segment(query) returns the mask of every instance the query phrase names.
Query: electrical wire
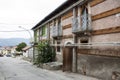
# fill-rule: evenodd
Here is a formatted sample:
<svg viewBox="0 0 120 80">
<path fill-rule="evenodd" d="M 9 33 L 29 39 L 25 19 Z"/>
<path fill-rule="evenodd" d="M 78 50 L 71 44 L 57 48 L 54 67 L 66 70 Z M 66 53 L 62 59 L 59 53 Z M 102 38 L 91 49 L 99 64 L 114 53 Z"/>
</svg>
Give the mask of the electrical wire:
<svg viewBox="0 0 120 80">
<path fill-rule="evenodd" d="M 19 32 L 28 31 L 29 29 L 25 30 L 20 30 L 8 31 L 0 31 L 1 32 Z"/>
<path fill-rule="evenodd" d="M 24 24 L 18 24 L 6 23 L 1 23 L 0 21 L 0 25 L 31 25 L 36 23 Z"/>
</svg>

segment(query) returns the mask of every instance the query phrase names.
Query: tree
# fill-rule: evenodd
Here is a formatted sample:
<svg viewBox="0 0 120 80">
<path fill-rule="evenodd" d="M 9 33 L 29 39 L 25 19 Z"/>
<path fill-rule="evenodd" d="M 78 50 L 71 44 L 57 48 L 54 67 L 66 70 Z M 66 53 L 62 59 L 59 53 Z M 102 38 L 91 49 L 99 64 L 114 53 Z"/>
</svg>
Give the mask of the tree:
<svg viewBox="0 0 120 80">
<path fill-rule="evenodd" d="M 23 42 L 19 44 L 18 43 L 16 50 L 17 51 L 22 51 L 23 48 L 27 46 L 28 45 L 24 42 Z"/>
<path fill-rule="evenodd" d="M 38 43 L 38 47 L 37 45 L 38 50 L 38 54 L 36 60 L 35 64 L 36 63 L 37 64 L 50 62 L 55 61 L 55 58 L 56 54 L 54 48 L 50 46 L 49 42 L 47 41 L 42 42 Z"/>
</svg>

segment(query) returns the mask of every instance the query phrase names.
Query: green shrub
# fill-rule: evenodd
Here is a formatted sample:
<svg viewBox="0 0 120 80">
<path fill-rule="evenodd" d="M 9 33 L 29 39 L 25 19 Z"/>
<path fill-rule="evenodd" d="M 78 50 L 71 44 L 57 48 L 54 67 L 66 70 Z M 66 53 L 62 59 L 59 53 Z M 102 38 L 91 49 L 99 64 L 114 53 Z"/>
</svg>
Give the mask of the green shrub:
<svg viewBox="0 0 120 80">
<path fill-rule="evenodd" d="M 42 42 L 38 43 L 38 47 L 37 45 L 38 50 L 38 54 L 36 60 L 36 64 L 45 63 L 55 61 L 55 57 L 56 55 L 54 48 L 50 46 L 49 42 L 47 41 Z"/>
</svg>

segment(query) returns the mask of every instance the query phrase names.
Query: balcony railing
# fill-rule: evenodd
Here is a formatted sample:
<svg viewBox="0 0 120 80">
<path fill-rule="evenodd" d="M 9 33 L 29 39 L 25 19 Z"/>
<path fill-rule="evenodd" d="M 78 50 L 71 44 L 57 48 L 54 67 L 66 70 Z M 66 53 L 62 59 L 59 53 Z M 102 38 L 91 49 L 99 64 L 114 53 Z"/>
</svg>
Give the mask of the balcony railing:
<svg viewBox="0 0 120 80">
<path fill-rule="evenodd" d="M 88 15 L 84 16 L 79 17 L 81 16 L 79 16 L 75 18 L 72 19 L 72 32 L 75 33 L 80 33 L 89 32 L 91 29 L 89 25 L 88 16 L 87 18 Z"/>
<path fill-rule="evenodd" d="M 61 25 L 57 25 L 59 26 L 53 26 L 52 29 L 52 37 L 58 37 L 62 36 L 62 29 Z"/>
<path fill-rule="evenodd" d="M 82 31 L 81 30 L 79 19 L 81 17 L 75 17 L 77 18 L 73 18 L 72 21 L 72 32 L 75 33 Z"/>
</svg>

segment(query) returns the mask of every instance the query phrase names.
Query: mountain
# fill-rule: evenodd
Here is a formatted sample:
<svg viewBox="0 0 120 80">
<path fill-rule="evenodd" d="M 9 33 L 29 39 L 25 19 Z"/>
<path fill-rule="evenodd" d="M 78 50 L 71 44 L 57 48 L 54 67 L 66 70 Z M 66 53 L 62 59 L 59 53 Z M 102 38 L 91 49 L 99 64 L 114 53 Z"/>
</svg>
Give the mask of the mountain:
<svg viewBox="0 0 120 80">
<path fill-rule="evenodd" d="M 22 42 L 25 42 L 28 46 L 29 44 L 29 39 L 21 38 L 8 38 L 6 39 L 0 39 L 0 46 L 13 46 L 17 45 Z"/>
</svg>

